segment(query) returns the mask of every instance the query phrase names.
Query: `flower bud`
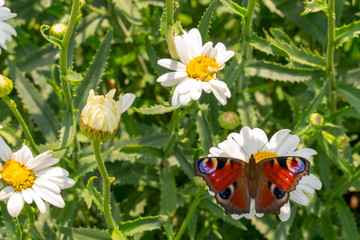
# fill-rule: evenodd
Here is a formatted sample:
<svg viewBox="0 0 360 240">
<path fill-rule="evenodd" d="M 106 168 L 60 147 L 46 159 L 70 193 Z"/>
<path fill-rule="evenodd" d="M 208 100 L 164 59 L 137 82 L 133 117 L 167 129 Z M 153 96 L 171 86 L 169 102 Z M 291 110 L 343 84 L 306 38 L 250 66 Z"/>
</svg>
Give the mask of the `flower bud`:
<svg viewBox="0 0 360 240">
<path fill-rule="evenodd" d="M 337 148 L 341 149 L 345 149 L 348 145 L 349 141 L 349 139 L 346 135 L 342 135 L 342 136 L 337 137 L 335 141 L 335 143 L 337 147 Z"/>
<path fill-rule="evenodd" d="M 220 115 L 218 119 L 219 124 L 222 128 L 230 130 L 234 129 L 240 125 L 240 119 L 237 113 L 229 111 L 221 114 Z"/>
<path fill-rule="evenodd" d="M 52 25 L 49 31 L 50 36 L 52 36 L 58 39 L 62 40 L 65 34 L 67 27 L 66 25 L 62 24 L 55 24 L 53 25 Z"/>
<path fill-rule="evenodd" d="M 114 89 L 110 90 L 105 96 L 99 95 L 95 95 L 94 91 L 91 88 L 86 104 L 82 110 L 80 118 L 80 130 L 90 139 L 94 141 L 100 141 L 104 142 L 111 138 L 115 134 L 120 122 L 121 114 L 127 110 L 132 104 L 135 99 L 135 95 L 130 93 L 124 95 L 120 95 L 118 101 L 113 100 L 116 90 Z"/>
<path fill-rule="evenodd" d="M 313 127 L 317 128 L 321 128 L 322 127 L 324 123 L 324 119 L 322 115 L 318 113 L 312 113 L 310 116 L 310 123 Z"/>
<path fill-rule="evenodd" d="M 0 97 L 4 97 L 9 95 L 11 92 L 13 88 L 13 85 L 12 80 L 11 80 L 3 75 L 0 74 Z"/>
<path fill-rule="evenodd" d="M 86 3 L 86 1 L 84 0 L 80 0 L 80 7 L 83 7 Z"/>
</svg>

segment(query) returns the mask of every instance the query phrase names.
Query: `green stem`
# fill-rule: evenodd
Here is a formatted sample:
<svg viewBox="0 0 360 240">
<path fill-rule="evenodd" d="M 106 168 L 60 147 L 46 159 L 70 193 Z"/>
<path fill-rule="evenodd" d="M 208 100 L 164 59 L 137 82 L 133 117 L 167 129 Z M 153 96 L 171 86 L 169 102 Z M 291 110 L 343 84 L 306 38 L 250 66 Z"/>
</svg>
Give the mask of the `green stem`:
<svg viewBox="0 0 360 240">
<path fill-rule="evenodd" d="M 98 168 L 101 174 L 103 181 L 103 203 L 105 218 L 109 228 L 110 228 L 110 232 L 115 229 L 115 227 L 110 211 L 110 189 L 111 181 L 112 181 L 109 177 L 103 160 L 101 155 L 100 142 L 96 141 L 93 141 L 93 148 L 96 159 L 98 166 Z"/>
<path fill-rule="evenodd" d="M 39 231 L 35 224 L 35 220 L 33 211 L 32 211 L 30 206 L 27 204 L 26 203 L 25 207 L 28 213 L 30 224 L 31 229 L 30 229 L 33 234 L 35 235 L 36 239 L 45 240 L 47 240 L 46 239 L 43 234 Z"/>
<path fill-rule="evenodd" d="M 334 62 L 335 40 L 335 0 L 329 0 L 328 3 L 328 42 L 327 49 L 326 62 L 326 66 L 327 76 L 330 82 L 329 100 L 330 110 L 332 113 L 336 111 L 336 96 L 335 92 L 336 86 L 335 73 Z"/>
<path fill-rule="evenodd" d="M 67 110 L 71 113 L 73 113 L 73 109 L 72 100 L 70 89 L 65 77 L 67 74 L 67 68 L 68 62 L 67 64 L 68 47 L 76 22 L 76 21 L 80 6 L 80 0 L 73 0 L 71 13 L 70 15 L 70 19 L 68 23 L 66 31 L 62 41 L 62 47 L 60 53 L 60 76 L 62 88 L 65 99 L 66 104 L 67 106 Z"/>
<path fill-rule="evenodd" d="M 201 190 L 199 190 L 195 198 L 192 203 L 188 212 L 175 238 L 175 240 L 180 240 L 188 225 L 192 216 L 193 216 L 194 212 L 198 205 L 201 199 L 201 198 L 203 191 Z"/>
<path fill-rule="evenodd" d="M 37 155 L 40 154 L 40 151 L 38 150 L 27 125 L 21 115 L 17 108 L 16 103 L 7 96 L 6 96 L 2 98 L 3 100 L 6 104 L 11 110 L 17 119 L 20 124 L 29 143 L 29 146 Z"/>
<path fill-rule="evenodd" d="M 172 28 L 174 21 L 174 1 L 172 0 L 166 0 L 166 27 L 165 25 L 166 33 L 166 39 L 168 46 L 169 51 L 172 58 L 178 58 L 174 41 L 174 37 L 173 26 Z"/>
</svg>

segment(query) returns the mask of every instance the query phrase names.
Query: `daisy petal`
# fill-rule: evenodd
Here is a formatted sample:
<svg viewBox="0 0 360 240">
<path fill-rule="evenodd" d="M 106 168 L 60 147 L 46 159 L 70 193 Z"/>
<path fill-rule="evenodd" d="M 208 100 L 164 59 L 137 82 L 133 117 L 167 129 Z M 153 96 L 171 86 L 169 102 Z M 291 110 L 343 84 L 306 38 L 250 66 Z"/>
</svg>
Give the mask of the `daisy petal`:
<svg viewBox="0 0 360 240">
<path fill-rule="evenodd" d="M 57 207 L 62 208 L 65 206 L 65 203 L 63 199 L 60 194 L 56 194 L 52 192 L 42 188 L 40 188 L 36 185 L 32 185 L 34 186 L 32 187 L 34 191 L 39 197 L 53 205 Z"/>
<path fill-rule="evenodd" d="M 275 133 L 270 140 L 268 145 L 268 149 L 272 152 L 276 153 L 277 151 L 278 146 L 280 146 L 285 139 L 289 134 L 292 131 L 288 129 L 284 129 Z"/>
<path fill-rule="evenodd" d="M 3 200 L 5 200 L 9 198 L 15 191 L 13 186 L 7 186 L 1 190 L 0 193 L 0 201 Z"/>
<path fill-rule="evenodd" d="M 56 194 L 60 193 L 61 191 L 58 185 L 55 183 L 49 180 L 42 178 L 37 178 L 34 183 L 36 185 L 40 188 L 45 189 L 49 191 L 54 192 Z"/>
<path fill-rule="evenodd" d="M 298 189 L 295 190 L 291 192 L 290 193 L 290 199 L 294 201 L 299 204 L 303 205 L 307 205 L 309 201 L 308 197 L 300 190 L 296 190 Z"/>
<path fill-rule="evenodd" d="M 24 205 L 24 200 L 22 194 L 18 192 L 14 192 L 10 197 L 7 204 L 7 209 L 9 213 L 12 217 L 14 217 L 18 216 L 22 209 L 23 209 Z"/>
<path fill-rule="evenodd" d="M 286 139 L 280 146 L 276 152 L 279 156 L 281 156 L 292 155 L 292 154 L 296 149 L 300 141 L 300 138 L 296 135 L 289 135 Z"/>
<path fill-rule="evenodd" d="M 308 159 L 312 156 L 317 154 L 317 152 L 313 149 L 308 148 L 305 148 L 297 150 L 290 155 L 295 156 L 297 156 L 302 157 L 306 159 Z"/>
<path fill-rule="evenodd" d="M 59 167 L 51 167 L 46 169 L 45 169 L 35 173 L 36 176 L 41 177 L 47 178 L 56 177 L 66 177 L 70 174 L 64 169 Z"/>
<path fill-rule="evenodd" d="M 175 46 L 179 57 L 182 63 L 186 65 L 189 63 L 190 59 L 190 55 L 187 44 L 186 43 L 184 39 L 180 36 L 175 36 L 174 39 Z"/>
<path fill-rule="evenodd" d="M 25 202 L 29 204 L 31 204 L 33 200 L 29 192 L 29 190 L 30 188 L 26 189 L 22 189 L 22 190 L 21 192 Z"/>
<path fill-rule="evenodd" d="M 201 81 L 197 81 L 196 84 L 197 85 L 194 85 L 190 93 L 191 95 L 191 99 L 196 101 L 200 98 L 202 91 L 202 86 Z"/>
<path fill-rule="evenodd" d="M 34 158 L 31 159 L 27 161 L 26 166 L 30 169 L 34 169 L 38 166 L 40 165 L 42 166 L 46 165 L 50 166 L 52 165 L 48 165 L 49 161 L 50 157 L 51 159 L 52 151 L 50 150 L 40 154 Z M 51 160 L 50 162 L 53 166 L 55 164 L 60 160 L 56 159 L 53 159 L 55 160 Z"/>
<path fill-rule="evenodd" d="M 307 175 L 302 178 L 299 182 L 299 184 L 306 184 L 313 188 L 317 190 L 320 190 L 322 188 L 322 184 L 321 182 L 315 175 L 311 174 L 309 175 Z"/>
<path fill-rule="evenodd" d="M 121 96 L 122 100 L 121 99 L 122 103 L 122 108 L 121 113 L 125 112 L 132 104 L 134 101 L 136 97 L 134 94 L 130 93 L 127 93 Z"/>
<path fill-rule="evenodd" d="M 188 74 L 185 72 L 169 72 L 171 73 L 166 73 L 160 76 L 156 81 L 161 83 L 162 86 L 171 86 L 179 84 L 179 82 L 183 81 L 184 80 L 188 77 Z"/>
<path fill-rule="evenodd" d="M 47 159 L 40 164 L 34 167 L 33 166 L 29 167 L 28 165 L 28 168 L 34 170 L 32 171 L 38 172 L 44 169 L 54 165 L 58 163 L 59 161 L 59 159 L 55 158 L 49 158 Z M 29 166 L 29 163 L 28 164 Z"/>
<path fill-rule="evenodd" d="M 28 191 L 38 208 L 40 212 L 40 213 L 45 214 L 46 210 L 46 206 L 43 200 L 31 189 L 28 190 Z"/>
<path fill-rule="evenodd" d="M 180 72 L 185 72 L 186 70 L 186 66 L 180 62 L 170 59 L 161 59 L 157 61 L 158 65 L 159 65 L 168 69 Z"/>
<path fill-rule="evenodd" d="M 291 209 L 290 204 L 291 203 L 287 202 L 280 208 L 280 214 L 278 215 L 281 221 L 283 222 L 287 221 L 290 217 L 291 213 Z"/>
<path fill-rule="evenodd" d="M 21 149 L 16 152 L 12 155 L 12 160 L 18 161 L 19 162 L 24 165 L 26 165 L 28 161 L 32 161 L 33 157 L 31 150 L 25 145 L 23 145 Z"/>
<path fill-rule="evenodd" d="M 11 159 L 12 153 L 11 149 L 10 148 L 5 142 L 1 136 L 0 139 L 0 158 L 5 162 Z"/>
</svg>

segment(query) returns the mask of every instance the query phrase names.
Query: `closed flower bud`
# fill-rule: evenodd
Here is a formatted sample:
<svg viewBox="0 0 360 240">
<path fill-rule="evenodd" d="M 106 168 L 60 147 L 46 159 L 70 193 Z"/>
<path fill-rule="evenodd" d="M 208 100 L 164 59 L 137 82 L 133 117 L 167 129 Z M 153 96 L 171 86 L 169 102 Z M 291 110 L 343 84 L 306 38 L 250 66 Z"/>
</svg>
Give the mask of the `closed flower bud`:
<svg viewBox="0 0 360 240">
<path fill-rule="evenodd" d="M 3 75 L 0 74 L 0 97 L 4 97 L 9 95 L 11 92 L 13 88 L 13 85 L 12 80 L 11 80 Z"/>
<path fill-rule="evenodd" d="M 238 115 L 234 112 L 229 111 L 221 114 L 220 115 L 218 119 L 219 124 L 222 128 L 230 130 L 234 129 L 240 125 L 240 119 Z"/>
<path fill-rule="evenodd" d="M 49 32 L 50 36 L 52 36 L 58 39 L 62 40 L 67 28 L 67 26 L 63 24 L 56 24 L 52 25 Z"/>
<path fill-rule="evenodd" d="M 118 101 L 113 100 L 116 90 L 114 89 L 110 90 L 105 96 L 99 95 L 95 95 L 94 91 L 91 89 L 88 97 L 87 102 L 83 109 L 81 113 L 80 120 L 80 128 L 83 134 L 84 134 L 90 139 L 94 141 L 100 141 L 104 142 L 111 138 L 115 134 L 120 122 L 121 114 L 127 110 L 132 104 L 135 99 L 135 95 L 130 93 L 124 95 L 120 95 Z"/>
<path fill-rule="evenodd" d="M 349 140 L 349 139 L 346 135 L 342 135 L 342 136 L 337 137 L 335 141 L 336 146 L 340 149 L 344 149 L 348 146 Z"/>
<path fill-rule="evenodd" d="M 320 128 L 322 127 L 324 123 L 324 119 L 322 115 L 318 113 L 314 113 L 310 115 L 310 123 L 313 127 Z"/>
</svg>

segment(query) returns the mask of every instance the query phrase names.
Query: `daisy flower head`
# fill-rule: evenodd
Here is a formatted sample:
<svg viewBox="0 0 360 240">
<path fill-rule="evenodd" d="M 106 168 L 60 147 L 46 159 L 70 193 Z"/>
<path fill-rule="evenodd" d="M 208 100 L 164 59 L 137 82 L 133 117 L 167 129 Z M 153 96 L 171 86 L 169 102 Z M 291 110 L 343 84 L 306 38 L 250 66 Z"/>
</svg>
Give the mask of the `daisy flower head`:
<svg viewBox="0 0 360 240">
<path fill-rule="evenodd" d="M 225 45 L 218 42 L 214 48 L 212 42 L 208 42 L 203 45 L 200 33 L 197 29 L 193 28 L 188 32 L 184 31 L 183 35 L 174 36 L 174 39 L 176 50 L 181 62 L 170 59 L 160 59 L 157 63 L 161 66 L 176 72 L 165 73 L 156 80 L 164 86 L 172 86 L 177 85 L 172 96 L 172 105 L 177 108 L 188 103 L 192 100 L 199 100 L 203 90 L 207 93 L 212 92 L 220 103 L 224 106 L 227 102 L 227 98 L 231 98 L 231 94 L 225 82 L 218 80 L 216 75 L 220 70 L 224 68 L 226 62 L 236 54 L 232 51 L 227 51 Z"/>
<path fill-rule="evenodd" d="M 115 133 L 118 128 L 121 118 L 121 114 L 127 110 L 131 106 L 135 99 L 135 95 L 131 93 L 124 94 L 119 96 L 118 102 L 113 99 L 116 92 L 116 89 L 111 89 L 105 96 L 101 95 L 95 95 L 94 90 L 91 89 L 88 96 L 86 104 L 82 110 L 80 118 L 80 127 L 82 132 L 93 141 L 105 141 L 111 138 Z"/>
<path fill-rule="evenodd" d="M 6 44 L 5 46 L 5 41 L 10 41 L 11 39 L 11 35 L 12 35 L 16 36 L 16 32 L 14 28 L 10 25 L 9 24 L 4 22 L 4 21 L 12 18 L 16 16 L 16 14 L 15 13 L 11 13 L 10 9 L 3 7 L 5 3 L 5 1 L 4 0 L 0 0 L 0 47 L 5 48 L 3 49 L 7 49 Z M 0 49 L 0 54 L 1 52 L 1 48 Z"/>
<path fill-rule="evenodd" d="M 308 159 L 313 155 L 318 154 L 314 149 L 306 148 L 296 150 L 300 141 L 299 137 L 296 135 L 291 135 L 290 130 L 286 129 L 281 130 L 275 133 L 269 141 L 265 132 L 258 128 L 251 129 L 248 127 L 243 127 L 239 133 L 233 133 L 229 134 L 226 140 L 218 144 L 218 147 L 213 147 L 208 151 L 210 152 L 209 157 L 227 157 L 236 158 L 248 162 L 251 155 L 255 158 L 256 163 L 264 159 L 268 158 L 284 156 L 296 156 Z M 307 205 L 309 201 L 307 195 L 312 196 L 316 190 L 321 189 L 322 185 L 321 181 L 314 175 L 311 173 L 302 177 L 294 191 L 291 191 L 289 199 L 301 205 Z M 262 217 L 264 213 L 256 213 L 255 204 L 255 200 L 251 198 L 250 212 L 246 214 L 232 214 L 233 219 L 239 219 L 243 217 L 250 219 L 255 215 L 258 217 Z M 280 214 L 277 214 L 282 222 L 287 221 L 291 214 L 291 210 L 289 200 L 280 209 Z M 211 191 L 210 194 L 214 194 Z"/>
<path fill-rule="evenodd" d="M 24 206 L 25 202 L 31 204 L 33 200 L 43 215 L 46 211 L 46 206 L 44 202 L 45 201 L 57 207 L 62 208 L 66 205 L 60 193 L 61 189 L 71 188 L 76 182 L 67 176 L 70 174 L 64 169 L 60 167 L 52 167 L 60 160 L 56 158 L 51 158 L 52 151 L 47 151 L 35 157 L 34 158 L 29 148 L 25 145 L 19 150 L 13 154 L 10 148 L 0 136 L 0 159 L 4 162 L 0 164 L 0 178 L 6 186 L 0 191 L 0 200 L 7 200 L 7 209 L 10 215 L 14 217 L 18 216 Z"/>
</svg>

